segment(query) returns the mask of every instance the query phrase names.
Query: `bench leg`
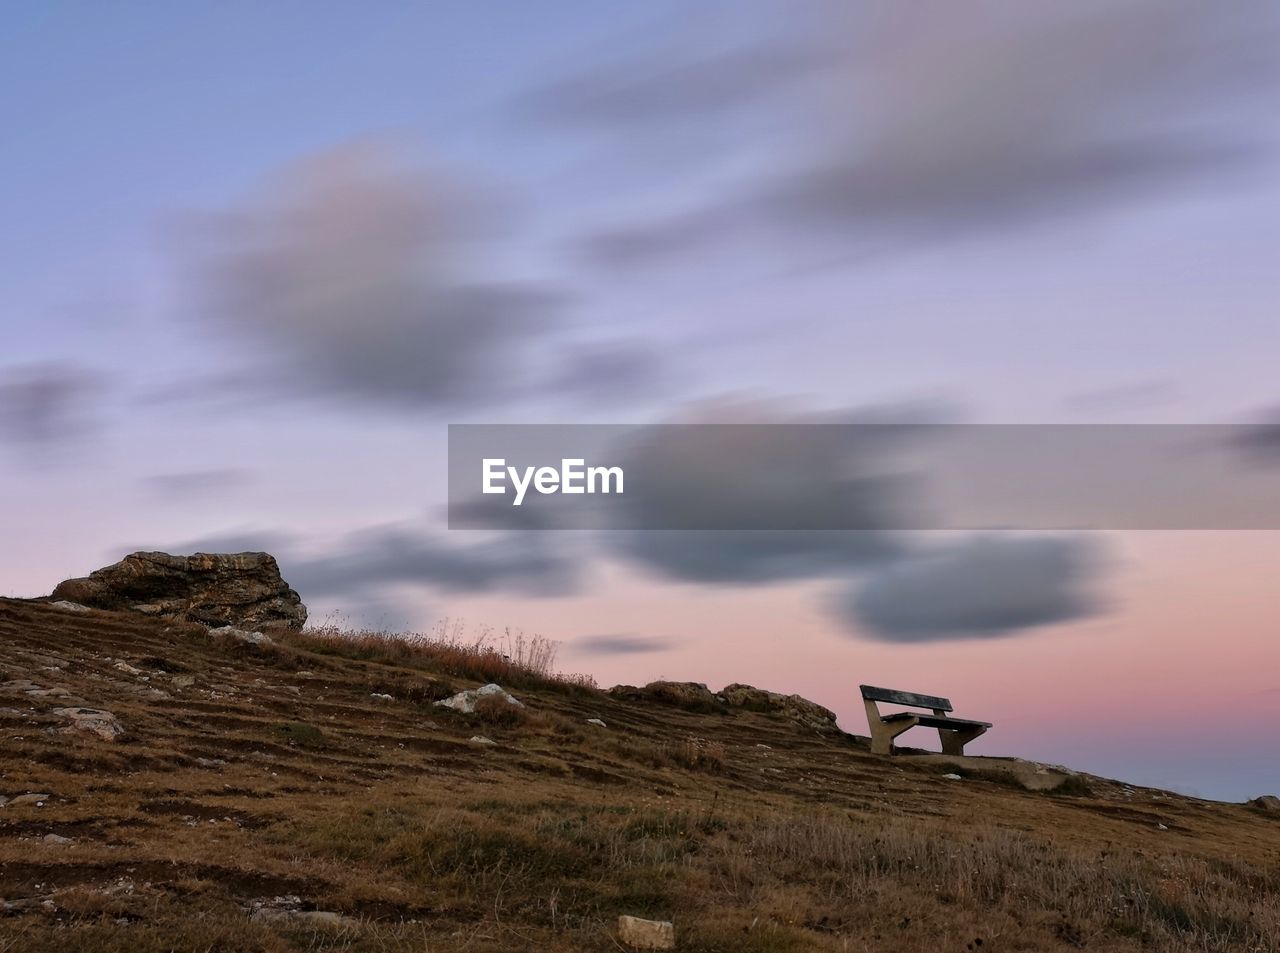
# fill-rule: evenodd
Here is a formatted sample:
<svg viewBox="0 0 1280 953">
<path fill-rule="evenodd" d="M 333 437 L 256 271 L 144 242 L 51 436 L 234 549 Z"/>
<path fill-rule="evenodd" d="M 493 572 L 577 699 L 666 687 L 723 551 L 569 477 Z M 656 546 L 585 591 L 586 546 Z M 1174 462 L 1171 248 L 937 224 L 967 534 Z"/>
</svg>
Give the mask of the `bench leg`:
<svg viewBox="0 0 1280 953">
<path fill-rule="evenodd" d="M 939 729 L 942 749 L 944 754 L 960 756 L 964 754 L 965 745 L 987 731 L 986 727 L 975 727 L 962 730 Z"/>
<path fill-rule="evenodd" d="M 914 727 L 915 722 L 910 720 L 887 723 L 882 722 L 871 726 L 871 752 L 880 755 L 893 755 L 893 741 L 897 736 Z"/>
</svg>

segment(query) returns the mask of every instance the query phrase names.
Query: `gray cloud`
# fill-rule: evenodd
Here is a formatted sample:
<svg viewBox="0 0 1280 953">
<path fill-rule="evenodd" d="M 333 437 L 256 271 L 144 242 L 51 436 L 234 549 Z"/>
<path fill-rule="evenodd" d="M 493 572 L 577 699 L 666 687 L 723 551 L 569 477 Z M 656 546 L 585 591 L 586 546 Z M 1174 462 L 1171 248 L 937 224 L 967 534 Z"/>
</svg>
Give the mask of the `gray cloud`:
<svg viewBox="0 0 1280 953">
<path fill-rule="evenodd" d="M 155 475 L 143 480 L 144 486 L 158 495 L 169 498 L 182 499 L 211 495 L 246 484 L 251 479 L 248 471 L 238 468 L 211 468 Z"/>
<path fill-rule="evenodd" d="M 585 653 L 603 655 L 620 655 L 652 653 L 664 650 L 672 645 L 669 639 L 639 636 L 632 634 L 602 634 L 584 637 L 574 640 L 572 644 L 575 649 Z"/>
<path fill-rule="evenodd" d="M 53 362 L 12 366 L 0 370 L 0 437 L 27 448 L 56 448 L 60 443 L 82 437 L 93 430 L 96 424 L 95 403 L 105 390 L 105 382 L 100 374 L 77 364 Z"/>
<path fill-rule="evenodd" d="M 174 554 L 264 552 L 277 556 L 291 552 L 296 540 L 291 534 L 269 529 L 243 528 L 214 533 L 178 542 L 160 543 L 153 541 L 147 543 L 123 546 L 109 554 L 109 561 L 116 561 L 126 554 L 139 551 L 160 551 Z"/>
<path fill-rule="evenodd" d="M 548 533 L 512 532 L 491 535 L 463 545 L 411 526 L 385 525 L 353 532 L 320 552 L 290 534 L 270 529 L 239 529 L 174 543 L 125 546 L 111 560 L 128 551 L 157 550 L 183 554 L 264 551 L 275 555 L 287 582 L 306 599 L 342 600 L 345 608 L 367 621 L 382 612 L 405 613 L 404 604 L 391 601 L 390 590 L 401 588 L 458 593 L 506 591 L 542 597 L 570 593 L 577 582 L 579 564 L 565 551 L 556 547 Z"/>
<path fill-rule="evenodd" d="M 854 625 L 887 642 L 924 642 L 957 638 L 985 638 L 1005 636 L 1033 627 L 1076 620 L 1099 611 L 1099 603 L 1090 589 L 1099 566 L 1098 552 L 1088 539 L 1074 538 L 983 536 L 931 551 L 921 551 L 882 567 L 859 584 L 844 607 Z"/>
<path fill-rule="evenodd" d="M 835 576 L 882 561 L 896 551 L 894 542 L 879 534 L 860 531 L 703 531 L 669 530 L 615 532 L 606 536 L 617 553 L 671 580 L 716 584 L 760 584 Z"/>
<path fill-rule="evenodd" d="M 1275 8 L 1258 0 L 1231 0 L 1211 5 L 1192 0 L 1093 0 L 1063 5 L 1034 4 L 981 12 L 943 0 L 908 4 L 884 0 L 863 5 L 827 4 L 812 18 L 796 17 L 796 30 L 808 33 L 809 56 L 795 53 L 796 31 L 783 31 L 783 60 L 807 66 L 771 73 L 769 96 L 743 79 L 748 55 L 705 57 L 679 53 L 632 98 L 652 105 L 643 110 L 577 110 L 576 115 L 610 127 L 629 126 L 655 138 L 678 140 L 684 135 L 686 102 L 696 98 L 695 80 L 710 90 L 741 90 L 710 95 L 701 116 L 702 125 L 731 124 L 744 108 L 769 113 L 724 146 L 727 151 L 749 149 L 765 170 L 749 184 L 727 182 L 721 197 L 656 221 L 618 223 L 587 239 L 589 253 L 611 264 L 671 258 L 707 242 L 764 229 L 799 227 L 880 251 L 906 242 L 937 241 L 1115 205 L 1255 160 L 1273 145 Z M 627 68 L 620 66 L 615 84 L 628 88 Z"/>
<path fill-rule="evenodd" d="M 835 422 L 836 416 L 792 414 L 770 405 L 722 404 L 695 410 L 677 423 L 755 424 L 751 426 L 717 428 L 712 440 L 702 428 L 655 428 L 628 450 L 623 464 L 635 488 L 625 496 L 626 505 L 648 524 L 671 526 L 707 518 L 724 525 L 766 525 L 772 518 L 785 527 L 812 526 L 812 530 L 688 531 L 610 531 L 605 537 L 616 552 L 664 576 L 687 581 L 719 583 L 759 583 L 828 576 L 893 557 L 900 549 L 896 536 L 876 529 L 890 510 L 905 504 L 904 487 L 893 473 L 880 472 L 883 445 L 841 446 L 825 432 L 769 424 Z M 866 526 L 864 530 L 842 532 L 821 529 L 832 524 Z M 878 432 L 884 441 L 892 441 L 895 429 L 887 426 Z"/>
<path fill-rule="evenodd" d="M 599 401 L 618 401 L 654 392 L 669 382 L 670 373 L 669 363 L 652 348 L 637 341 L 611 341 L 579 345 L 566 349 L 560 364 L 546 384 L 546 388 L 550 393 L 572 399 Z"/>
<path fill-rule="evenodd" d="M 780 93 L 822 65 L 823 55 L 809 43 L 776 37 L 772 45 L 742 45 L 708 54 L 673 53 L 672 45 L 603 66 L 586 69 L 545 86 L 520 103 L 534 118 L 591 131 L 626 134 L 642 126 L 665 128 L 676 122 L 704 127 L 709 116 L 721 119 L 778 98 Z"/>
<path fill-rule="evenodd" d="M 545 332 L 562 304 L 561 296 L 549 287 L 499 279 L 494 230 L 506 227 L 501 211 L 470 196 L 458 183 L 416 169 L 388 150 L 354 145 L 300 161 L 236 211 L 206 218 L 194 232 L 193 253 L 203 314 L 241 343 L 251 344 L 255 358 L 268 365 L 263 377 L 308 393 L 364 399 L 411 408 L 485 398 L 520 374 L 519 352 L 533 338 Z"/>
<path fill-rule="evenodd" d="M 329 554 L 318 556 L 289 555 L 279 560 L 291 584 L 306 598 L 308 593 L 325 597 L 366 595 L 372 590 L 395 586 L 407 586 L 451 592 L 509 591 L 538 596 L 567 594 L 573 587 L 577 571 L 573 560 L 553 549 L 547 535 L 535 532 L 511 533 L 465 545 L 454 545 L 435 536 L 410 529 L 392 526 L 361 531 L 346 538 Z"/>
<path fill-rule="evenodd" d="M 1234 450 L 1245 460 L 1251 463 L 1269 465 L 1280 464 L 1280 407 L 1260 415 L 1260 422 L 1242 426 L 1234 431 L 1231 443 Z"/>
</svg>

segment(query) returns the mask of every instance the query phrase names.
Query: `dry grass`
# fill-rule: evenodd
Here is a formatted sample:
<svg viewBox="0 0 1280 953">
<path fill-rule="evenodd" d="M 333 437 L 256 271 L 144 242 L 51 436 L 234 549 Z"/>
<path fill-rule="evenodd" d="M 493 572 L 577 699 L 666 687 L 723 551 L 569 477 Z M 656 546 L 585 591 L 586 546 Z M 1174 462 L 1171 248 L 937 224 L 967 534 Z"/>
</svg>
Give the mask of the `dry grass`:
<svg viewBox="0 0 1280 953">
<path fill-rule="evenodd" d="M 317 653 L 426 669 L 439 674 L 484 682 L 495 682 L 511 688 L 537 687 L 574 691 L 594 691 L 598 688 L 589 676 L 560 673 L 554 669 L 559 644 L 541 636 L 506 629 L 500 634 L 488 627 L 469 637 L 464 624 L 445 619 L 427 633 L 393 633 L 345 628 L 332 624 L 296 632 L 281 630 L 273 632 L 273 637 L 287 645 Z"/>
<path fill-rule="evenodd" d="M 1067 798 L 1025 791 L 991 769 L 971 769 L 963 781 L 941 779 L 948 765 L 873 758 L 859 740 L 811 735 L 776 719 L 748 712 L 702 712 L 564 687 L 551 673 L 553 654 L 521 687 L 496 672 L 488 651 L 442 651 L 439 638 L 417 647 L 388 638 L 304 633 L 261 651 L 107 613 L 69 618 L 50 609 L 0 600 L 0 676 L 62 687 L 120 715 L 130 739 L 115 743 L 53 734 L 49 703 L 0 686 L 0 795 L 48 791 L 46 806 L 0 808 L 0 897 L 19 904 L 0 920 L 0 953 L 168 953 L 324 951 L 617 952 L 614 925 L 620 913 L 675 919 L 681 951 L 781 953 L 1045 953 L 1080 949 L 1113 953 L 1261 953 L 1280 949 L 1280 823 L 1263 813 L 1090 779 Z M 513 690 L 526 704 L 461 716 L 431 706 L 440 693 L 489 681 Z M 351 919 L 336 927 L 250 920 L 251 905 L 289 896 L 304 910 L 333 910 Z M 491 747 L 468 742 L 479 724 L 500 743 Z M 113 667 L 119 659 L 145 672 L 129 677 Z M 49 833 L 71 838 L 71 844 L 45 844 Z"/>
</svg>

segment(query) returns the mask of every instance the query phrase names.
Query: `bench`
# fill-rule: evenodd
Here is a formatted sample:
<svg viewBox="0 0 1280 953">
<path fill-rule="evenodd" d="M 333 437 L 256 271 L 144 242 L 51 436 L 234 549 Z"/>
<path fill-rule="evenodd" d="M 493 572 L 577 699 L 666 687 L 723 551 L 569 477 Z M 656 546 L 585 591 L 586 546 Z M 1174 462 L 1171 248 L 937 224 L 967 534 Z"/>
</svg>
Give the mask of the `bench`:
<svg viewBox="0 0 1280 953">
<path fill-rule="evenodd" d="M 948 713 L 954 711 L 951 702 L 946 698 L 863 685 L 860 688 L 866 710 L 871 736 L 871 749 L 873 753 L 887 755 L 893 754 L 893 739 L 916 725 L 938 728 L 943 752 L 952 755 L 963 755 L 965 745 L 992 727 L 991 723 L 951 717 Z M 931 713 L 915 712 L 901 712 L 882 715 L 877 707 L 880 702 L 916 708 L 930 709 Z"/>
</svg>

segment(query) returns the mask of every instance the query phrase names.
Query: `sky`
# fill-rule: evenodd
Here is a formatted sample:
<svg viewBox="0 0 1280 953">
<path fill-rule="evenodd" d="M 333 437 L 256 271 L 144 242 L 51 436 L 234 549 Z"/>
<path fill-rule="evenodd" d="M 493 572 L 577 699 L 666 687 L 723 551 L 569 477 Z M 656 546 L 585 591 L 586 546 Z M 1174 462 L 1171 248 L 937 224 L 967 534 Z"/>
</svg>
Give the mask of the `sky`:
<svg viewBox="0 0 1280 953">
<path fill-rule="evenodd" d="M 317 621 L 421 631 L 448 617 L 472 632 L 518 630 L 558 640 L 560 665 L 608 684 L 670 678 L 798 692 L 837 711 L 846 730 L 863 732 L 859 682 L 951 696 L 959 714 L 997 724 L 971 751 L 1031 758 L 1234 801 L 1280 790 L 1280 600 L 1273 583 L 1280 547 L 1276 531 L 917 532 L 868 541 L 834 533 L 724 534 L 448 530 L 444 513 L 449 423 L 802 423 L 853 420 L 1060 424 L 1264 424 L 1277 419 L 1276 243 L 1280 236 L 1275 9 L 1247 0 L 1087 0 L 1081 3 L 749 3 L 42 4 L 8 11 L 0 40 L 0 493 L 5 519 L 0 595 L 34 596 L 136 549 L 274 552 Z M 848 492 L 823 466 L 770 469 L 769 493 L 810 507 Z M 724 502 L 698 478 L 706 447 L 661 447 L 684 499 Z M 766 440 L 742 452 L 785 462 L 787 450 Z"/>
</svg>

